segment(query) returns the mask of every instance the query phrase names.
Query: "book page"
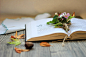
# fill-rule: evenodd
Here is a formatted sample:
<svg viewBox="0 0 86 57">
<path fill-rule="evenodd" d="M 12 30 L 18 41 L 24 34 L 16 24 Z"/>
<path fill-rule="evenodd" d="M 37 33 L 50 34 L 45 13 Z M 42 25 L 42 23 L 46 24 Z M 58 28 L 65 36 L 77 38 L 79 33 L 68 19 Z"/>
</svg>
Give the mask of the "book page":
<svg viewBox="0 0 86 57">
<path fill-rule="evenodd" d="M 26 32 L 27 36 L 28 40 L 30 38 L 42 36 L 51 34 L 56 33 L 63 33 L 67 34 L 65 30 L 61 28 L 54 28 L 54 26 L 52 25 L 47 25 L 47 21 L 48 22 L 52 20 L 52 18 L 47 18 L 49 19 L 44 19 L 31 22 L 29 23 L 31 24 L 27 24 L 26 28 L 27 26 L 26 30 L 27 28 L 27 34 Z M 29 33 L 29 31 L 30 31 L 30 32 Z M 29 34 L 31 35 L 28 35 Z"/>
<path fill-rule="evenodd" d="M 75 18 L 71 19 L 71 25 L 69 27 L 70 31 L 69 32 L 71 35 L 73 32 L 78 31 L 86 31 L 86 20 L 82 19 Z M 71 33 L 70 32 L 71 30 Z"/>
</svg>

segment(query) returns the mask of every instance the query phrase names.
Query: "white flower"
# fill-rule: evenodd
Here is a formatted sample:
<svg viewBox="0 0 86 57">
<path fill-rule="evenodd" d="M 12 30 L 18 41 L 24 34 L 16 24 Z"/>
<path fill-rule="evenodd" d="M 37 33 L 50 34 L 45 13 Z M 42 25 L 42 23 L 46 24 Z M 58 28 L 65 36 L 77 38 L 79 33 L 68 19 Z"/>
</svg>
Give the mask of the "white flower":
<svg viewBox="0 0 86 57">
<path fill-rule="evenodd" d="M 60 14 L 59 18 L 60 18 L 65 15 L 66 15 L 66 12 L 62 12 L 64 13 Z"/>
</svg>

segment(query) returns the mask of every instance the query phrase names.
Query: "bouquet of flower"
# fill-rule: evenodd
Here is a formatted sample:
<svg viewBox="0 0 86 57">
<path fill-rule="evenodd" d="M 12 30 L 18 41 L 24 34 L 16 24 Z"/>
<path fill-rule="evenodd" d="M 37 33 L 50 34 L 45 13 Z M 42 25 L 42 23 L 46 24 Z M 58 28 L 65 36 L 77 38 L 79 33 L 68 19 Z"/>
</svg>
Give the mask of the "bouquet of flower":
<svg viewBox="0 0 86 57">
<path fill-rule="evenodd" d="M 60 27 L 66 30 L 67 32 L 69 30 L 68 26 L 71 25 L 71 20 L 70 22 L 71 18 L 74 18 L 75 16 L 75 11 L 73 14 L 69 14 L 69 13 L 64 12 L 60 14 L 58 13 L 59 14 L 55 13 L 55 16 L 54 16 L 52 21 L 47 22 L 47 24 L 54 24 L 55 28 Z"/>
</svg>

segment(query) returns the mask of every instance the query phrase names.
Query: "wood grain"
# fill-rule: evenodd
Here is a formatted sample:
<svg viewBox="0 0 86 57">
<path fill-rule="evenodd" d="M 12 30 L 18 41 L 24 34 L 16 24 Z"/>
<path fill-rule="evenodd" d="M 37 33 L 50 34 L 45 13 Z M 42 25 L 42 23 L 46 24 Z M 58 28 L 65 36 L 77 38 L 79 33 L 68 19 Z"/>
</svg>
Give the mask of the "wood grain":
<svg viewBox="0 0 86 57">
<path fill-rule="evenodd" d="M 15 32 L 10 34 L 4 35 L 0 35 L 0 57 L 86 57 L 86 40 L 80 41 L 68 41 L 64 42 L 65 44 L 64 48 L 63 46 L 62 48 L 62 42 L 54 42 L 56 43 L 48 42 L 52 45 L 49 47 L 42 47 L 38 44 L 40 44 L 40 42 L 35 42 L 34 45 L 33 49 L 31 49 L 31 50 L 27 52 L 23 52 L 20 54 L 16 53 L 14 49 L 14 47 L 16 46 L 12 45 L 6 43 L 10 41 L 10 36 L 15 34 Z M 24 49 L 25 49 L 24 43 L 24 39 L 20 40 L 22 41 L 22 44 L 15 47 L 19 48 Z M 21 34 L 25 33 L 25 31 L 20 31 L 19 30 L 18 35 Z"/>
</svg>

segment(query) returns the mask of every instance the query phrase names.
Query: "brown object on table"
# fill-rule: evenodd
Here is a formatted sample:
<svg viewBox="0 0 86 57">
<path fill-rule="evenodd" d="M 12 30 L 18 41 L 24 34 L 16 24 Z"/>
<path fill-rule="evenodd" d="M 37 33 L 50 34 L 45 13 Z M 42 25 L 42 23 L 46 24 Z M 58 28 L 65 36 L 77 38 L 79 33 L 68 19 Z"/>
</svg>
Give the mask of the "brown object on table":
<svg viewBox="0 0 86 57">
<path fill-rule="evenodd" d="M 26 49 L 33 49 L 31 48 L 35 45 L 31 42 L 25 42 L 25 45 Z"/>
</svg>

